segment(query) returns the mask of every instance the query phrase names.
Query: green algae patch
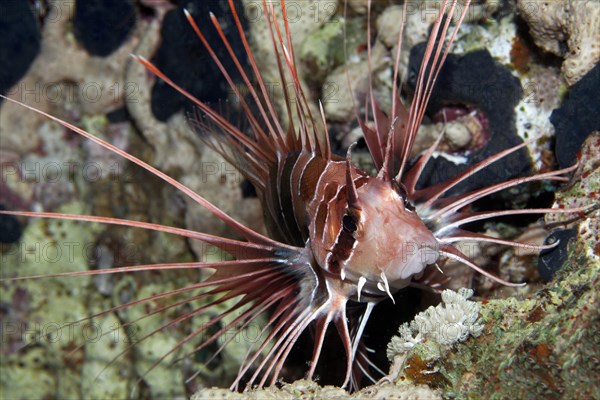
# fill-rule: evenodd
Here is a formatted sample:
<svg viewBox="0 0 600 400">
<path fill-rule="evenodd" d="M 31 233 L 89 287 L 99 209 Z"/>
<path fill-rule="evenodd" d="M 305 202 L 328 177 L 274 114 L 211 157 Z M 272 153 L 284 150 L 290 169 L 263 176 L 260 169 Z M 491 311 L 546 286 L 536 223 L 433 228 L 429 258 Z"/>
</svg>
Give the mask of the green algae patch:
<svg viewBox="0 0 600 400">
<path fill-rule="evenodd" d="M 441 345 L 433 341 L 426 341 L 417 345 L 406 354 L 396 358 L 398 374 L 395 378 L 397 384 L 418 383 L 441 389 L 446 398 L 558 398 L 564 396 L 568 398 L 590 398 L 600 390 L 597 378 L 598 362 L 598 346 L 595 328 L 600 325 L 598 290 L 600 282 L 599 276 L 600 266 L 598 262 L 581 263 L 562 272 L 563 279 L 558 280 L 554 286 L 540 291 L 531 299 L 520 300 L 513 298 L 483 302 L 481 309 L 481 319 L 485 326 L 482 335 L 451 347 Z"/>
<path fill-rule="evenodd" d="M 360 43 L 364 42 L 364 31 L 361 20 L 357 18 L 344 19 L 342 18 L 336 18 L 324 24 L 317 30 L 307 36 L 300 49 L 300 58 L 306 69 L 305 78 L 312 83 L 322 83 L 325 79 L 328 73 L 346 61 L 345 47 L 350 54 Z"/>
<path fill-rule="evenodd" d="M 54 277 L 3 282 L 0 294 L 0 303 L 8 305 L 9 312 L 3 323 L 2 352 L 1 364 L 2 398 L 80 398 L 78 382 L 82 360 L 82 348 L 97 337 L 99 328 L 90 321 L 83 320 L 88 314 L 86 307 L 90 277 Z M 31 220 L 21 241 L 2 253 L 2 278 L 83 271 L 87 269 L 95 236 L 101 229 L 98 225 L 57 219 L 39 219 Z M 74 202 L 65 205 L 57 211 L 65 213 L 80 214 L 85 213 L 85 207 L 82 203 Z M 71 358 L 71 363 L 65 363 L 65 358 Z"/>
</svg>

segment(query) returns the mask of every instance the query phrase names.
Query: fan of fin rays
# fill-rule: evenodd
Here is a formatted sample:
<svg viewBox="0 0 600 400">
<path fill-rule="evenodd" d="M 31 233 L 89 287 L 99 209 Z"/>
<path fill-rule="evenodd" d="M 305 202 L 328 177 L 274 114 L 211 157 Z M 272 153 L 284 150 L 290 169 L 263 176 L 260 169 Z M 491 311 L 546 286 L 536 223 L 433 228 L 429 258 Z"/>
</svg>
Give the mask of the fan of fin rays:
<svg viewBox="0 0 600 400">
<path fill-rule="evenodd" d="M 345 306 L 340 309 L 330 309 L 331 299 L 316 298 L 319 277 L 314 274 L 307 251 L 280 243 L 251 230 L 233 219 L 192 190 L 148 164 L 75 126 L 34 108 L 24 105 L 136 164 L 180 190 L 240 234 L 246 241 L 233 240 L 194 231 L 155 224 L 113 218 L 40 212 L 0 212 L 4 214 L 106 223 L 170 233 L 211 244 L 233 255 L 237 259 L 229 261 L 142 265 L 93 271 L 85 271 L 3 279 L 3 281 L 53 277 L 68 277 L 156 270 L 185 269 L 216 269 L 215 273 L 205 281 L 116 306 L 75 323 L 141 304 L 205 288 L 210 290 L 153 310 L 141 319 L 193 301 L 221 295 L 200 308 L 185 313 L 139 339 L 140 341 L 229 300 L 238 299 L 234 305 L 187 336 L 152 365 L 146 374 L 170 355 L 212 326 L 242 310 L 240 314 L 196 347 L 193 351 L 199 351 L 233 328 L 238 333 L 268 310 L 273 310 L 260 334 L 267 338 L 247 351 L 232 389 L 236 387 L 262 356 L 247 384 L 263 386 L 271 376 L 271 385 L 277 380 L 287 357 L 297 339 L 310 323 L 316 322 L 316 341 L 307 377 L 312 377 L 320 355 L 327 326 L 333 321 L 339 331 L 348 356 L 344 386 L 350 382 L 356 387 L 357 375 L 352 374 L 353 364 L 367 377 L 373 380 L 368 368 L 378 369 L 366 356 L 365 348 L 360 339 L 374 303 L 368 303 L 364 312 L 349 330 Z M 369 149 L 382 177 L 389 180 L 394 174 L 394 165 L 400 165 L 395 180 L 403 185 L 420 215 L 440 239 L 442 254 L 462 262 L 492 279 L 499 280 L 477 266 L 450 244 L 460 240 L 478 240 L 518 246 L 542 248 L 458 230 L 458 226 L 466 223 L 499 216 L 532 213 L 565 212 L 565 210 L 539 209 L 480 212 L 465 212 L 460 209 L 489 194 L 526 182 L 545 179 L 566 181 L 565 175 L 577 166 L 509 181 L 462 195 L 448 198 L 442 197 L 445 192 L 472 174 L 526 145 L 526 143 L 504 151 L 483 161 L 451 180 L 430 188 L 415 190 L 416 183 L 425 165 L 432 155 L 440 139 L 424 153 L 412 169 L 404 173 L 414 136 L 422 119 L 431 90 L 447 53 L 436 42 L 437 29 L 441 28 L 440 37 L 446 36 L 450 21 L 441 26 L 441 12 L 423 64 L 430 62 L 435 65 L 428 74 L 423 66 L 419 76 L 417 95 L 408 111 L 403 108 L 394 82 L 392 118 L 388 118 L 378 109 L 371 90 L 371 105 L 376 124 L 374 131 L 361 121 Z M 224 118 L 171 81 L 143 57 L 132 56 L 138 61 L 190 99 L 216 124 L 228 132 L 236 132 L 235 138 L 243 145 L 266 159 L 275 153 L 256 143 L 269 143 L 283 149 L 297 146 L 297 140 L 326 156 L 330 156 L 328 143 L 323 143 L 319 133 L 311 129 L 315 124 L 305 117 L 308 105 L 297 78 L 287 18 L 284 25 L 287 47 L 275 17 L 270 30 L 282 77 L 287 72 L 292 78 L 297 96 L 296 111 L 301 118 L 298 137 L 287 135 L 279 123 L 231 0 L 232 13 L 261 91 L 254 90 L 241 65 L 237 64 L 260 111 L 260 119 L 269 127 L 265 133 L 243 99 L 242 104 L 258 140 L 244 139 L 246 135 Z M 236 87 L 189 14 L 185 13 L 188 20 L 236 93 Z M 235 58 L 216 18 L 210 16 L 231 56 Z M 273 4 L 262 2 L 266 14 L 275 16 Z M 219 348 L 213 357 L 220 353 L 235 335 L 231 335 Z M 408 123 L 396 124 L 395 119 L 406 113 Z M 135 342 L 120 353 L 113 361 L 132 348 Z M 582 212 L 590 207 L 582 207 L 567 212 Z M 394 76 L 396 81 L 398 60 L 397 55 Z M 456 4 L 455 0 L 450 6 L 451 15 Z M 396 153 L 397 143 L 401 143 L 401 151 Z M 288 113 L 293 113 L 288 101 Z M 443 9 L 450 4 L 445 0 Z M 394 161 L 399 153 L 399 162 Z"/>
</svg>

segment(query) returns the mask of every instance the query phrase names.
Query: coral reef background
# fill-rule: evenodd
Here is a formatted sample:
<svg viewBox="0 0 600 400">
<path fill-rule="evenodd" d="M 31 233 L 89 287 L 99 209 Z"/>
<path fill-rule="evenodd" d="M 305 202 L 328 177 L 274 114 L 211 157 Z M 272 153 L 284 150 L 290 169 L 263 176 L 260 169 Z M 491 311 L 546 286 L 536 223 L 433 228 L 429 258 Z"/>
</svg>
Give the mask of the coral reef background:
<svg viewBox="0 0 600 400">
<path fill-rule="evenodd" d="M 144 319 L 139 318 L 165 304 L 158 300 L 141 309 L 120 310 L 72 325 L 67 324 L 140 297 L 171 290 L 204 278 L 196 273 L 157 273 L 20 281 L 0 284 L 0 398 L 184 398 L 201 389 L 195 398 L 293 398 L 304 396 L 327 398 L 446 398 L 451 397 L 590 398 L 599 393 L 599 263 L 598 212 L 568 226 L 575 234 L 559 246 L 564 256 L 546 255 L 543 279 L 539 276 L 537 255 L 491 246 L 473 248 L 471 256 L 506 278 L 529 283 L 525 290 L 502 289 L 456 265 L 446 264 L 451 288 L 473 287 L 482 334 L 451 346 L 428 338 L 406 351 L 391 355 L 390 373 L 384 380 L 352 395 L 339 388 L 301 380 L 275 388 L 235 395 L 223 389 L 202 389 L 227 385 L 235 374 L 240 357 L 256 338 L 256 326 L 248 327 L 219 358 L 205 366 L 216 346 L 172 364 L 201 341 L 201 337 L 147 372 L 175 343 L 215 314 L 171 327 L 132 347 L 136 341 L 197 304 L 190 304 Z M 207 149 L 185 120 L 189 107 L 128 56 L 131 52 L 155 60 L 197 95 L 237 120 L 236 100 L 181 17 L 180 5 L 188 8 L 212 32 L 206 17 L 209 9 L 223 22 L 229 15 L 225 2 L 148 0 L 100 1 L 51 0 L 34 2 L 5 2 L 0 7 L 0 92 L 76 124 L 147 161 L 181 181 L 248 226 L 262 230 L 261 206 L 236 169 Z M 544 137 L 502 170 L 517 174 L 569 165 L 579 157 L 581 166 L 568 186 L 524 187 L 493 199 L 492 207 L 517 207 L 541 205 L 576 206 L 597 202 L 600 191 L 600 137 L 599 2 L 589 1 L 520 1 L 476 1 L 459 36 L 452 61 L 461 84 L 441 93 L 417 139 L 415 155 L 429 143 L 452 114 L 437 160 L 443 170 L 461 170 L 485 152 L 499 151 L 515 141 L 537 136 Z M 165 184 L 43 118 L 7 102 L 0 105 L 0 208 L 114 216 L 183 227 L 229 236 L 226 228 Z M 154 263 L 214 259 L 227 257 L 213 249 L 172 236 L 124 228 L 71 222 L 0 217 L 1 277 L 8 277 Z M 313 100 L 321 99 L 330 123 L 331 140 L 340 152 L 358 138 L 354 104 L 363 104 L 369 82 L 366 58 L 366 1 L 349 0 L 345 18 L 343 0 L 287 2 L 290 24 L 305 87 Z M 391 2 L 375 2 L 373 22 L 373 85 L 383 108 L 389 103 L 392 61 L 401 7 Z M 260 68 L 276 99 L 283 95 L 258 1 L 239 2 Z M 410 96 L 411 50 L 425 39 L 434 13 L 429 8 L 434 2 L 410 2 L 401 63 Z M 481 226 L 489 232 L 542 244 L 550 232 L 536 218 Z M 393 324 L 390 331 L 411 320 L 389 315 L 377 324 Z M 415 312 L 440 301 L 436 296 L 423 295 Z M 369 160 L 359 143 L 355 159 L 368 170 Z M 484 184 L 497 176 L 474 177 L 472 185 Z M 199 371 L 196 378 L 186 383 L 186 378 Z"/>
</svg>

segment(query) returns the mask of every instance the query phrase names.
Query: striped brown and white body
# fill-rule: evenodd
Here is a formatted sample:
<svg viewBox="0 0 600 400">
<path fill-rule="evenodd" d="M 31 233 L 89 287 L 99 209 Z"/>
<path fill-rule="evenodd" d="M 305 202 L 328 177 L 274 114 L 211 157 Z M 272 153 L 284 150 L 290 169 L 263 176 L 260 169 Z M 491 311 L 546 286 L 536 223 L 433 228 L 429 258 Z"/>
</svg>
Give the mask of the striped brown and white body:
<svg viewBox="0 0 600 400">
<path fill-rule="evenodd" d="M 434 263 L 437 258 L 437 242 L 429 230 L 412 210 L 406 207 L 408 200 L 405 195 L 376 177 L 371 177 L 366 173 L 345 160 L 328 159 L 306 152 L 288 156 L 272 170 L 270 183 L 263 198 L 267 225 L 271 235 L 279 240 L 297 246 L 306 246 L 313 256 L 316 269 L 333 279 L 343 280 L 348 287 L 345 296 L 359 300 L 364 289 L 363 301 L 368 298 L 379 299 L 389 295 L 389 290 L 375 290 L 377 285 L 399 289 L 408 285 L 413 275 L 420 273 L 426 266 Z M 383 245 L 399 225 L 405 227 L 404 237 L 396 238 L 393 247 Z M 349 187 L 356 192 L 356 200 L 349 199 Z"/>
<path fill-rule="evenodd" d="M 109 150 L 122 156 L 179 189 L 224 222 L 244 240 L 236 240 L 168 226 L 102 217 L 20 211 L 0 212 L 8 214 L 98 222 L 130 226 L 175 234 L 216 246 L 235 257 L 230 261 L 148 265 L 71 273 L 4 279 L 9 280 L 55 276 L 93 275 L 162 269 L 187 268 L 216 270 L 210 278 L 181 289 L 179 293 L 207 287 L 211 289 L 193 300 L 206 300 L 208 304 L 182 316 L 181 321 L 231 299 L 239 298 L 235 305 L 188 336 L 162 359 L 235 312 L 243 310 L 232 322 L 225 324 L 194 350 L 203 349 L 230 329 L 240 330 L 268 311 L 267 323 L 262 331 L 267 338 L 245 355 L 233 388 L 249 375 L 248 384 L 276 382 L 294 344 L 309 326 L 314 326 L 314 349 L 307 375 L 312 378 L 319 360 L 326 333 L 332 324 L 337 329 L 346 354 L 345 386 L 351 382 L 357 387 L 362 376 L 369 378 L 376 368 L 366 355 L 362 335 L 374 306 L 410 284 L 441 258 L 458 260 L 490 278 L 507 285 L 512 285 L 483 270 L 454 246 L 454 242 L 466 239 L 532 248 L 544 247 L 508 241 L 461 230 L 460 225 L 498 216 L 584 210 L 533 209 L 498 211 L 470 211 L 467 206 L 488 195 L 529 181 L 550 180 L 563 181 L 575 167 L 507 181 L 460 195 L 446 196 L 447 192 L 469 176 L 524 147 L 526 143 L 505 150 L 480 162 L 452 179 L 428 188 L 417 189 L 417 180 L 436 149 L 439 139 L 409 168 L 409 155 L 435 81 L 468 7 L 468 1 L 460 10 L 455 28 L 448 34 L 453 16 L 458 9 L 456 1 L 444 1 L 431 33 L 412 102 L 405 106 L 397 91 L 398 54 L 395 59 L 392 110 L 380 110 L 371 90 L 368 107 L 373 118 L 359 121 L 377 172 L 374 177 L 352 164 L 349 149 L 345 158 L 333 155 L 329 144 L 325 114 L 313 116 L 297 75 L 291 38 L 284 7 L 284 25 L 279 27 L 272 2 L 263 1 L 263 6 L 282 80 L 293 82 L 284 108 L 291 126 L 283 126 L 259 70 L 232 0 L 232 17 L 249 59 L 250 71 L 243 70 L 214 15 L 212 21 L 250 93 L 247 99 L 241 96 L 231 77 L 190 15 L 186 13 L 188 21 L 240 100 L 240 105 L 249 126 L 249 132 L 243 131 L 220 114 L 173 82 L 145 58 L 134 58 L 197 105 L 203 118 L 192 122 L 211 146 L 236 166 L 254 186 L 261 200 L 269 235 L 265 236 L 246 227 L 179 182 L 137 158 L 73 125 L 45 113 L 50 118 Z M 118 306 L 106 312 L 142 304 L 169 294 L 160 294 Z M 348 304 L 360 307 L 361 313 L 347 313 Z M 447 48 L 443 46 L 445 36 L 450 36 Z"/>
</svg>

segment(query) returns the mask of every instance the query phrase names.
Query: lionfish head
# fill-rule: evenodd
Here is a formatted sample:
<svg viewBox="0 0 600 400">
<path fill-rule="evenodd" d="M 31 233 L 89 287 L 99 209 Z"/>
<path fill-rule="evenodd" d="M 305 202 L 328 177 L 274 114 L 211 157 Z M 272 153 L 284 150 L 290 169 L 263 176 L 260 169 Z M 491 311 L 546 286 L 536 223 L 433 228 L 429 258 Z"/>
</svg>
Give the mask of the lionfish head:
<svg viewBox="0 0 600 400">
<path fill-rule="evenodd" d="M 346 164 L 346 177 L 345 190 L 341 190 L 336 202 L 332 202 L 324 228 L 329 244 L 314 254 L 321 254 L 322 259 L 317 261 L 324 270 L 345 282 L 349 297 L 356 301 L 371 302 L 386 296 L 392 297 L 392 293 L 407 286 L 415 276 L 420 275 L 427 266 L 435 263 L 439 256 L 437 239 L 414 210 L 402 185 L 393 180 L 387 180 L 380 177 L 354 176 L 348 153 Z"/>
<path fill-rule="evenodd" d="M 354 212 L 345 215 L 344 231 L 350 232 L 347 228 L 355 228 L 353 234 L 356 242 L 352 254 L 344 264 L 347 275 L 365 279 L 367 284 L 375 284 L 381 292 L 382 287 L 389 293 L 388 285 L 396 290 L 407 286 L 413 277 L 420 274 L 428 265 L 435 263 L 438 257 L 437 240 L 412 208 L 403 189 L 375 177 L 357 190 L 357 206 Z"/>
</svg>

